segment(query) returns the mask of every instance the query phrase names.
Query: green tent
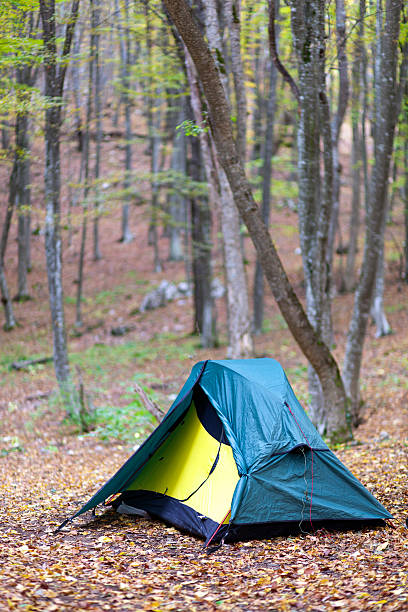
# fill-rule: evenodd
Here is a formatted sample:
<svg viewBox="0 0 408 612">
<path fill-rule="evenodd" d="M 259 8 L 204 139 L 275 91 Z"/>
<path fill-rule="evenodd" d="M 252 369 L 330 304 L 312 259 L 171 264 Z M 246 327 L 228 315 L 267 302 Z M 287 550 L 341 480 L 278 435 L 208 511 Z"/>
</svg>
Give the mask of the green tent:
<svg viewBox="0 0 408 612">
<path fill-rule="evenodd" d="M 208 543 L 223 538 L 227 541 L 310 531 L 321 527 L 343 529 L 380 525 L 392 516 L 344 466 L 327 446 L 310 421 L 296 397 L 280 364 L 276 360 L 264 358 L 245 360 L 216 360 L 197 363 L 162 422 L 144 443 L 117 472 L 73 517 L 78 516 L 102 503 L 113 505 L 119 512 L 134 513 L 145 512 L 185 531 L 205 538 Z"/>
</svg>

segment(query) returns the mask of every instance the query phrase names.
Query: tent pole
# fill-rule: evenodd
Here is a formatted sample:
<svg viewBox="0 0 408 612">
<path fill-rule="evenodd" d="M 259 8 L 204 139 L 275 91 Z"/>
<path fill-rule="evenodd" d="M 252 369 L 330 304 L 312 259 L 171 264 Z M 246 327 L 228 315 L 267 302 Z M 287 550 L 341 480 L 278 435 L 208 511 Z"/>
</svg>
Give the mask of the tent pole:
<svg viewBox="0 0 408 612">
<path fill-rule="evenodd" d="M 209 545 L 215 536 L 216 535 L 226 519 L 231 512 L 231 508 L 230 508 L 210 538 L 207 542 L 205 546 L 205 548 L 208 548 Z"/>
</svg>

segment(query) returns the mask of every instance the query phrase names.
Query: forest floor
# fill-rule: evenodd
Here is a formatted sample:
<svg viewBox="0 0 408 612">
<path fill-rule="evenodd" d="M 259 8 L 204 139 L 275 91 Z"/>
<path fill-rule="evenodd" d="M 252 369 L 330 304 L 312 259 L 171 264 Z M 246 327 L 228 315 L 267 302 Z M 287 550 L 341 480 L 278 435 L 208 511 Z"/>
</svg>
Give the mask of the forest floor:
<svg viewBox="0 0 408 612">
<path fill-rule="evenodd" d="M 38 364 L 21 371 L 10 369 L 13 361 L 52 355 L 42 237 L 33 235 L 33 269 L 29 280 L 33 300 L 14 306 L 20 326 L 11 333 L 0 332 L 0 610 L 54 611 L 59 610 L 408 610 L 408 532 L 403 525 L 408 514 L 408 286 L 398 279 L 398 256 L 391 256 L 387 268 L 385 303 L 393 334 L 376 340 L 373 326 L 368 331 L 362 375 L 362 390 L 365 402 L 364 422 L 355 432 L 355 442 L 336 448 L 337 455 L 395 517 L 394 527 L 343 533 L 318 531 L 309 535 L 226 545 L 210 557 L 203 551 L 203 542 L 156 521 L 134 520 L 104 510 L 95 518 L 88 513 L 54 536 L 56 526 L 76 511 L 116 471 L 154 424 L 142 413 L 136 432 L 129 407 L 134 399 L 131 382 L 136 379 L 154 390 L 161 406 L 167 409 L 196 360 L 225 357 L 225 308 L 222 300 L 217 301 L 220 347 L 210 351 L 199 348 L 197 337 L 192 335 L 192 298 L 175 301 L 160 309 L 142 314 L 137 311 L 144 295 L 164 278 L 180 282 L 186 276 L 181 263 L 166 262 L 163 273 L 152 274 L 153 256 L 147 242 L 147 219 L 143 206 L 132 210 L 132 222 L 137 239 L 128 245 L 119 244 L 119 215 L 101 219 L 103 259 L 96 263 L 87 255 L 83 308 L 84 325 L 79 334 L 73 325 L 79 231 L 64 252 L 64 284 L 71 363 L 80 369 L 87 390 L 99 412 L 102 424 L 89 434 L 81 434 L 66 418 L 55 393 L 55 381 L 51 364 Z M 274 357 L 282 363 L 298 396 L 305 405 L 307 397 L 307 364 L 291 337 L 270 295 L 265 306 L 265 332 L 256 338 L 256 355 Z M 299 295 L 303 297 L 296 214 L 286 207 L 273 212 L 271 226 L 280 254 Z M 334 301 L 335 354 L 341 362 L 353 297 L 339 294 Z M 390 254 L 403 223 L 397 217 L 387 236 Z M 248 276 L 252 276 L 254 253 L 247 241 Z M 128 332 L 123 338 L 111 335 L 113 326 L 128 326 Z M 16 245 L 12 243 L 8 257 L 9 269 L 16 265 Z M 161 238 L 162 258 L 166 259 L 167 240 Z M 221 258 L 219 241 L 215 246 L 217 263 Z M 214 270 L 222 279 L 219 263 Z M 119 407 L 125 417 L 118 422 Z"/>
</svg>

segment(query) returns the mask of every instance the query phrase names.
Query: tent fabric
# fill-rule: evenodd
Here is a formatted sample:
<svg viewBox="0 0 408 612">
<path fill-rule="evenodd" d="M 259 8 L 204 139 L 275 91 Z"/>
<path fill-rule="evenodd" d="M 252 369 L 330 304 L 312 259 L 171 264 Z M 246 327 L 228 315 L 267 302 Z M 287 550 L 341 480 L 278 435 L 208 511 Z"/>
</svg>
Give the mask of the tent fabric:
<svg viewBox="0 0 408 612">
<path fill-rule="evenodd" d="M 297 399 L 280 364 L 272 358 L 245 360 L 216 360 L 197 363 L 162 422 L 145 442 L 75 516 L 95 507 L 117 493 L 122 493 L 116 505 L 122 502 L 137 507 L 182 529 L 208 539 L 230 510 L 230 514 L 217 535 L 243 539 L 250 533 L 265 536 L 302 530 L 302 525 L 322 525 L 345 528 L 380 523 L 392 516 L 345 467 L 330 450 L 312 424 Z"/>
</svg>

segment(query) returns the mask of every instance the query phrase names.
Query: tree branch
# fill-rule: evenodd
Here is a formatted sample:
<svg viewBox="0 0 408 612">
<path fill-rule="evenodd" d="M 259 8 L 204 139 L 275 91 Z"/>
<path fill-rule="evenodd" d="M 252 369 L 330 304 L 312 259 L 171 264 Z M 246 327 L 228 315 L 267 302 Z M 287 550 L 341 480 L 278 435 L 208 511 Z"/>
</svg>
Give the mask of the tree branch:
<svg viewBox="0 0 408 612">
<path fill-rule="evenodd" d="M 138 394 L 143 404 L 148 411 L 160 422 L 165 414 L 158 405 L 158 404 L 149 398 L 148 397 L 145 392 L 142 388 L 138 383 L 134 383 L 133 387 L 135 392 Z"/>
<path fill-rule="evenodd" d="M 57 80 L 59 92 L 59 96 L 62 98 L 65 75 L 67 68 L 67 62 L 63 61 L 69 56 L 71 46 L 76 23 L 78 17 L 79 7 L 80 0 L 73 0 L 71 8 L 71 12 L 66 28 L 65 32 L 65 36 L 63 48 L 61 56 L 62 63 L 57 76 Z"/>
<path fill-rule="evenodd" d="M 295 98 L 300 106 L 300 93 L 297 85 L 291 75 L 283 65 L 279 57 L 276 44 L 275 25 L 275 0 L 269 0 L 269 20 L 268 27 L 269 39 L 270 55 L 275 64 L 277 69 L 283 76 L 284 80 L 288 83 Z"/>
</svg>

